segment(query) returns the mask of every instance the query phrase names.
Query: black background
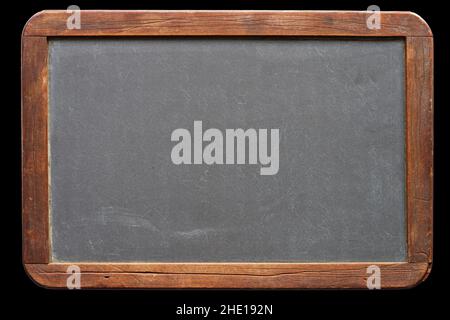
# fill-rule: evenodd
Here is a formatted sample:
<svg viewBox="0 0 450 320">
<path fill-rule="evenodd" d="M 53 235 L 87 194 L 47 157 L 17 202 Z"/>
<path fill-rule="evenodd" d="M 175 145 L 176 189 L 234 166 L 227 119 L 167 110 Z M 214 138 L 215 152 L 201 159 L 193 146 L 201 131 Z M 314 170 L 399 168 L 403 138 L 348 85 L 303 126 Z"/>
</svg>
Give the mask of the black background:
<svg viewBox="0 0 450 320">
<path fill-rule="evenodd" d="M 450 274 L 448 266 L 449 246 L 448 202 L 446 198 L 449 160 L 448 155 L 449 99 L 450 75 L 449 64 L 450 18 L 450 13 L 443 6 L 444 1 L 276 1 L 217 1 L 203 2 L 187 1 L 183 3 L 156 1 L 38 1 L 28 2 L 20 1 L 5 3 L 0 7 L 3 40 L 1 48 L 2 56 L 2 121 L 3 139 L 2 158 L 9 161 L 1 167 L 4 174 L 2 198 L 3 202 L 1 223 L 2 245 L 1 261 L 2 269 L 0 285 L 5 296 L 2 300 L 4 306 L 18 316 L 28 315 L 45 317 L 90 316 L 118 316 L 133 317 L 138 315 L 147 319 L 158 319 L 175 318 L 176 306 L 184 304 L 217 307 L 221 304 L 272 304 L 275 316 L 290 316 L 300 318 L 320 316 L 325 314 L 331 317 L 356 315 L 360 317 L 373 316 L 385 317 L 390 315 L 405 316 L 428 316 L 439 309 L 444 311 Z M 20 87 L 20 45 L 22 28 L 32 14 L 45 9 L 65 9 L 73 3 L 83 9 L 268 9 L 293 10 L 366 10 L 369 5 L 378 5 L 382 11 L 398 10 L 415 12 L 427 21 L 434 33 L 435 67 L 435 155 L 434 256 L 433 269 L 428 279 L 417 287 L 407 290 L 364 291 L 358 290 L 315 290 L 311 291 L 291 290 L 103 290 L 51 290 L 38 287 L 25 275 L 21 259 L 21 218 Z M 246 318 L 269 318 L 262 316 L 254 316 Z M 198 317 L 185 317 L 192 320 Z M 242 319 L 246 316 L 235 316 Z"/>
</svg>

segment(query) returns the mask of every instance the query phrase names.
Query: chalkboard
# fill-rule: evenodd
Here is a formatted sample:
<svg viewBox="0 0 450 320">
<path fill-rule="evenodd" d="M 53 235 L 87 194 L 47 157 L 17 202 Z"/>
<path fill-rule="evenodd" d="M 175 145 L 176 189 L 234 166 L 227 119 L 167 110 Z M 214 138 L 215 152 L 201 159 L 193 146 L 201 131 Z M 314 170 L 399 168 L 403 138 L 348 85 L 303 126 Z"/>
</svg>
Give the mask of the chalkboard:
<svg viewBox="0 0 450 320">
<path fill-rule="evenodd" d="M 155 39 L 51 40 L 49 48 L 49 92 L 52 254 L 55 261 L 304 261 L 404 261 L 406 257 L 404 103 L 404 44 L 401 40 L 261 39 L 212 39 L 165 38 Z M 174 163 L 170 155 L 177 142 L 171 140 L 172 132 L 180 127 L 194 133 L 194 123 L 202 125 L 202 135 L 211 127 L 224 133 L 228 129 L 279 129 L 279 168 L 275 174 L 261 175 L 261 164 L 216 164 Z M 246 160 L 250 158 L 250 140 L 247 140 Z M 202 141 L 202 151 L 209 144 Z"/>
<path fill-rule="evenodd" d="M 22 233 L 24 269 L 39 286 L 61 288 L 367 288 L 411 288 L 425 280 L 431 271 L 433 240 L 433 36 L 425 20 L 412 12 L 342 11 L 89 11 L 73 9 L 41 11 L 28 20 L 22 33 Z"/>
</svg>

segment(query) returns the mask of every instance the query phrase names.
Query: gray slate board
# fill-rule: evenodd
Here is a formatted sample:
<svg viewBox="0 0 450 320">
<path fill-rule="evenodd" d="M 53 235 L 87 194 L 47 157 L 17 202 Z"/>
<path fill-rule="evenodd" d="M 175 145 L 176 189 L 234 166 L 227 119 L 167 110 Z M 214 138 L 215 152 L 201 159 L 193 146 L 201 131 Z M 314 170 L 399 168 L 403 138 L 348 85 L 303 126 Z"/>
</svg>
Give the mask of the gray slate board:
<svg viewBox="0 0 450 320">
<path fill-rule="evenodd" d="M 51 222 L 52 258 L 56 261 L 212 261 L 295 261 L 304 262 L 345 261 L 404 261 L 406 256 L 404 107 L 404 43 L 399 40 L 370 41 L 341 39 L 243 38 L 180 38 L 114 39 L 56 39 L 50 41 L 49 65 L 50 75 L 50 126 Z M 280 169 L 277 175 L 263 176 L 259 174 L 260 165 L 174 165 L 170 157 L 174 143 L 170 139 L 172 131 L 177 128 L 193 129 L 193 120 L 203 120 L 203 128 L 280 128 Z"/>
</svg>

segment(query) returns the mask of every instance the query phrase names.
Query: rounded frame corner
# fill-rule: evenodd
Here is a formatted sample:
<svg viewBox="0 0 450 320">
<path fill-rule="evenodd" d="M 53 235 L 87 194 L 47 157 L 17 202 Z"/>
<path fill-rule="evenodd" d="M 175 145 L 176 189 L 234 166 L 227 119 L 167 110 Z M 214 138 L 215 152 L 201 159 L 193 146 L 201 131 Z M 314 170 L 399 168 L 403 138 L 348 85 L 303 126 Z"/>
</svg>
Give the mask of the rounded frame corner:
<svg viewBox="0 0 450 320">
<path fill-rule="evenodd" d="M 418 14 L 414 12 L 410 11 L 406 12 L 406 13 L 409 17 L 412 29 L 416 30 L 421 32 L 418 34 L 412 34 L 412 36 L 426 36 L 433 37 L 433 33 L 431 28 L 424 18 L 422 17 Z"/>
<path fill-rule="evenodd" d="M 27 21 L 24 25 L 22 29 L 21 37 L 22 39 L 27 36 L 29 36 L 33 33 L 31 31 L 35 28 L 36 22 L 38 22 L 43 16 L 48 15 L 48 13 L 51 11 L 47 10 L 41 10 L 32 15 Z"/>
<path fill-rule="evenodd" d="M 405 285 L 402 289 L 409 290 L 416 288 L 428 279 L 430 274 L 432 270 L 432 261 L 430 260 L 430 262 L 426 263 L 422 263 L 427 265 L 420 271 L 422 272 L 418 272 L 415 277 L 413 277 L 407 281 Z"/>
<path fill-rule="evenodd" d="M 46 281 L 45 277 L 39 276 L 39 273 L 32 266 L 32 264 L 22 262 L 22 264 L 25 273 L 30 280 L 32 282 L 38 287 L 47 290 L 51 290 L 60 289 L 60 288 L 54 285 L 52 285 L 52 283 L 48 281 Z"/>
</svg>

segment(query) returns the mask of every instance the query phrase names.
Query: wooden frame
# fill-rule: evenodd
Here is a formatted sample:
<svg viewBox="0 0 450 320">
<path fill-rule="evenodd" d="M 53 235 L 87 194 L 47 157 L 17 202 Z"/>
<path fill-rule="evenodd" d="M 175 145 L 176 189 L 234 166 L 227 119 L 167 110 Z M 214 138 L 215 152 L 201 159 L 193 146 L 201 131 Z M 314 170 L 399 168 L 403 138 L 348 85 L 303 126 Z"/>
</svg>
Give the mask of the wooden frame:
<svg viewBox="0 0 450 320">
<path fill-rule="evenodd" d="M 408 12 L 381 12 L 381 29 L 371 30 L 366 27 L 367 12 L 327 11 L 81 11 L 81 29 L 67 30 L 66 23 L 69 13 L 62 11 L 42 11 L 33 16 L 25 25 L 22 36 L 22 175 L 23 263 L 28 274 L 37 283 L 46 287 L 66 287 L 68 264 L 52 262 L 50 254 L 48 152 L 48 38 L 56 36 L 220 36 L 328 36 L 363 37 L 400 37 L 405 40 L 406 88 L 406 170 L 407 262 L 329 263 L 80 263 L 82 288 L 366 288 L 367 266 L 374 264 L 381 268 L 381 284 L 383 288 L 402 288 L 414 286 L 426 279 L 431 269 L 432 258 L 433 152 L 433 40 L 430 28 L 418 15 Z"/>
</svg>

